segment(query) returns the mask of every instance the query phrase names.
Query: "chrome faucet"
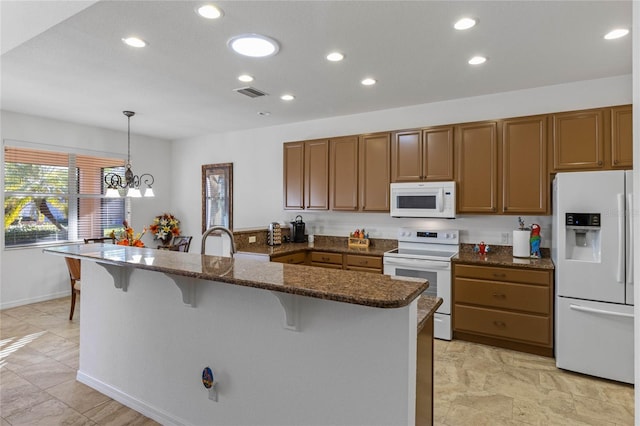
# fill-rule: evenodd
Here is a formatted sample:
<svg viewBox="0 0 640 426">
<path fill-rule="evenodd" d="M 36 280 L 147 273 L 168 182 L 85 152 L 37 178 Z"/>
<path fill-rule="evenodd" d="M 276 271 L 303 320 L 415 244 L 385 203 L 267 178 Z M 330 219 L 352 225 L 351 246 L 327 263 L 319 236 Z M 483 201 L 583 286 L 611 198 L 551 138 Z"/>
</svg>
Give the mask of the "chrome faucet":
<svg viewBox="0 0 640 426">
<path fill-rule="evenodd" d="M 230 256 L 232 259 L 236 249 L 233 234 L 229 229 L 223 226 L 213 226 L 205 231 L 202 236 L 201 249 L 201 254 L 203 255 L 205 254 L 206 242 L 208 236 L 213 232 L 217 231 L 221 231 L 229 236 L 230 242 Z"/>
</svg>

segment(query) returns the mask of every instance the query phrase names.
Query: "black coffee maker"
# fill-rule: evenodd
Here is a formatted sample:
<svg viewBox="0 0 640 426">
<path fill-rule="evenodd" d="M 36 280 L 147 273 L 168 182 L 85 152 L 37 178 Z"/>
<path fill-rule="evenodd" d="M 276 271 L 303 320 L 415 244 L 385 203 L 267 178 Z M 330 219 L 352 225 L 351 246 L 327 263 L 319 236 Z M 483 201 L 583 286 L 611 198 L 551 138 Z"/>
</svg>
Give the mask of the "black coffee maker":
<svg viewBox="0 0 640 426">
<path fill-rule="evenodd" d="M 301 242 L 305 242 L 305 224 L 302 220 L 302 216 L 298 215 L 293 222 L 290 222 L 291 226 L 291 241 L 299 243 Z"/>
</svg>

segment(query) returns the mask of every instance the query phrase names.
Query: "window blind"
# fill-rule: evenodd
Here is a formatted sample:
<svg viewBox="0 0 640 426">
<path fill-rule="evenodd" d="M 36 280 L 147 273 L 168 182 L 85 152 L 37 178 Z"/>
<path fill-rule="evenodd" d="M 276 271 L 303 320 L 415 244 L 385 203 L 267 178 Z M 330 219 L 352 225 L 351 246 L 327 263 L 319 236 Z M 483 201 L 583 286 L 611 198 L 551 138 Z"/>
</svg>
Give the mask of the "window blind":
<svg viewBox="0 0 640 426">
<path fill-rule="evenodd" d="M 74 241 L 86 238 L 107 236 L 113 229 L 120 229 L 126 214 L 125 199 L 107 199 L 104 195 L 106 191 L 104 176 L 108 172 L 124 173 L 124 160 L 120 158 L 113 158 L 18 146 L 4 145 L 4 206 L 5 210 L 4 233 L 5 247 L 20 246 L 52 242 Z"/>
</svg>

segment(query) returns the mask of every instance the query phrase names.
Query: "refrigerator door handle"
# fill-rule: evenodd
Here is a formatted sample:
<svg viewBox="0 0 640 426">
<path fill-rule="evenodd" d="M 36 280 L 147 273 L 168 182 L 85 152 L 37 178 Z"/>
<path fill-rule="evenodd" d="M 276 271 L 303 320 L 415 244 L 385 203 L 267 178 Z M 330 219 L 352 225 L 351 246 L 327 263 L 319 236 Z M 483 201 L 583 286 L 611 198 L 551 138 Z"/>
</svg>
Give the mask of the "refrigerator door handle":
<svg viewBox="0 0 640 426">
<path fill-rule="evenodd" d="M 625 238 L 624 229 L 625 225 L 624 204 L 624 194 L 619 193 L 621 194 L 617 194 L 617 199 L 618 225 L 618 264 L 617 268 L 616 279 L 618 283 L 623 283 L 624 265 Z"/>
<path fill-rule="evenodd" d="M 634 315 L 625 313 L 609 311 L 598 309 L 577 305 L 569 304 L 570 309 L 577 311 L 597 314 L 613 316 L 619 317 L 630 318 L 634 318 Z"/>
<path fill-rule="evenodd" d="M 629 222 L 629 227 L 627 235 L 630 241 L 629 245 L 629 249 L 627 253 L 627 271 L 626 284 L 633 284 L 634 254 L 634 219 L 633 200 L 633 196 L 631 192 L 627 196 L 627 215 Z"/>
</svg>

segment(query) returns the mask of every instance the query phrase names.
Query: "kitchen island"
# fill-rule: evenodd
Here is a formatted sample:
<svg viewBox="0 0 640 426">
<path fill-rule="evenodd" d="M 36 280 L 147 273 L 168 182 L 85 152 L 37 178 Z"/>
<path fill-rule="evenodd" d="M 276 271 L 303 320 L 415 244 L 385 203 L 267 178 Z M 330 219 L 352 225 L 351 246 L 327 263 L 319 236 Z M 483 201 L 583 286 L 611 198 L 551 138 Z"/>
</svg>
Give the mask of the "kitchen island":
<svg viewBox="0 0 640 426">
<path fill-rule="evenodd" d="M 214 425 L 219 424 L 382 424 L 414 424 L 416 419 L 416 386 L 418 297 L 428 285 L 426 281 L 276 263 L 109 245 L 96 244 L 64 246 L 44 250 L 48 253 L 82 259 L 80 362 L 78 380 L 164 424 Z M 204 389 L 201 380 L 203 368 L 209 366 L 214 373 L 215 391 Z M 430 316 L 441 300 L 422 297 L 421 312 Z"/>
</svg>

